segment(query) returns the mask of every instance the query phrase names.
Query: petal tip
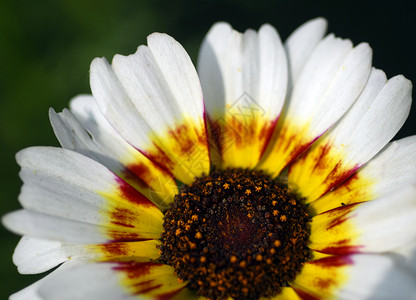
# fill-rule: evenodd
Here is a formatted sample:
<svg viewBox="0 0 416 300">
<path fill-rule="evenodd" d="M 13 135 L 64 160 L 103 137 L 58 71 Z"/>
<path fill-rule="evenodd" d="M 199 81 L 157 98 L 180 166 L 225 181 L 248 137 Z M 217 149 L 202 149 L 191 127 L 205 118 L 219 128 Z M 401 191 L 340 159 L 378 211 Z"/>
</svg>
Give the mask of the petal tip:
<svg viewBox="0 0 416 300">
<path fill-rule="evenodd" d="M 327 30 L 328 22 L 325 18 L 320 16 L 321 17 L 312 18 L 314 19 L 309 20 L 306 24 L 313 25 L 320 28 L 324 31 L 326 31 Z"/>
</svg>

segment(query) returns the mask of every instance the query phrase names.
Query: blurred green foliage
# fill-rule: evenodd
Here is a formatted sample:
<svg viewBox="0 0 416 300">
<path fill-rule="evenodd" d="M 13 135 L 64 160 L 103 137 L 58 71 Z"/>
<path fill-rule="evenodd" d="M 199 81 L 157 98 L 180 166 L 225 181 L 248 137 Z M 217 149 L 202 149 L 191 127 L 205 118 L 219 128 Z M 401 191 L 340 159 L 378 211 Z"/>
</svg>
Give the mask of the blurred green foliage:
<svg viewBox="0 0 416 300">
<path fill-rule="evenodd" d="M 385 70 L 389 77 L 401 72 L 414 81 L 415 75 L 414 42 L 408 39 L 415 37 L 415 20 L 406 2 L 397 1 L 392 5 L 381 2 L 325 1 L 242 1 L 233 0 L 193 1 L 188 0 L 172 1 L 136 1 L 100 0 L 82 1 L 66 0 L 14 1 L 0 0 L 0 156 L 1 162 L 0 215 L 19 208 L 17 197 L 21 183 L 18 177 L 18 168 L 13 157 L 19 149 L 35 145 L 57 145 L 47 117 L 48 108 L 53 107 L 59 112 L 66 106 L 70 98 L 81 93 L 89 93 L 88 69 L 90 61 L 96 56 L 104 56 L 111 60 L 115 53 L 128 54 L 133 53 L 138 45 L 144 43 L 147 35 L 156 31 L 169 33 L 183 44 L 195 62 L 199 45 L 205 33 L 214 21 L 226 20 L 241 31 L 249 27 L 257 28 L 263 23 L 268 22 L 277 27 L 283 39 L 302 22 L 317 16 L 323 16 L 329 19 L 329 30 L 340 36 L 351 38 L 354 42 L 369 41 L 375 50 L 374 61 L 376 66 Z M 8 295 L 22 288 L 41 276 L 20 276 L 11 262 L 11 255 L 19 238 L 0 227 L 0 299 L 6 299 Z M 416 115 L 413 108 L 410 120 L 398 136 L 414 134 Z"/>
</svg>

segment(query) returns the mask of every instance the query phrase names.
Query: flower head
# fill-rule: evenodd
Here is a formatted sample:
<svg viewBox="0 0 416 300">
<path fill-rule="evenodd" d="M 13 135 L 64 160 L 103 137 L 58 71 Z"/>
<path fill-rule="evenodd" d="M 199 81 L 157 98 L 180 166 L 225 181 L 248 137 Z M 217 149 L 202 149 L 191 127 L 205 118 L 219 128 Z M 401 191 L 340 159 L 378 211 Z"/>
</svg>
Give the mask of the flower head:
<svg viewBox="0 0 416 300">
<path fill-rule="evenodd" d="M 257 31 L 236 32 L 226 23 L 214 24 L 201 46 L 197 72 L 184 49 L 172 37 L 157 33 L 148 36 L 148 46 L 140 46 L 135 54 L 128 56 L 116 55 L 110 65 L 103 57 L 93 60 L 90 74 L 92 95 L 77 96 L 61 114 L 50 109 L 51 124 L 62 148 L 32 147 L 17 153 L 23 184 L 19 200 L 24 209 L 6 215 L 2 220 L 9 229 L 23 236 L 12 257 L 21 274 L 40 273 L 58 267 L 43 279 L 13 295 L 12 299 L 318 299 L 413 299 L 416 295 L 416 269 L 408 265 L 415 250 L 416 228 L 416 140 L 414 136 L 389 143 L 408 117 L 411 101 L 412 84 L 400 74 L 388 80 L 383 71 L 371 67 L 372 50 L 365 42 L 354 47 L 350 41 L 325 34 L 327 22 L 319 17 L 300 26 L 283 45 L 276 30 L 265 24 Z"/>
</svg>

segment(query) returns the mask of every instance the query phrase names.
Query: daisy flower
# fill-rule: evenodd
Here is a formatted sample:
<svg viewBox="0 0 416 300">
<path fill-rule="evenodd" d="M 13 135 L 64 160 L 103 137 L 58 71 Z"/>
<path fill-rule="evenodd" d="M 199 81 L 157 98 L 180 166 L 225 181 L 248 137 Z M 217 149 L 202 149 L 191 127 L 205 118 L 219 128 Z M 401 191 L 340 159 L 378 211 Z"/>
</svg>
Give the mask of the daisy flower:
<svg viewBox="0 0 416 300">
<path fill-rule="evenodd" d="M 388 79 L 383 71 L 372 67 L 372 50 L 366 42 L 355 46 L 348 40 L 326 34 L 326 20 L 319 18 L 308 22 L 293 32 L 283 45 L 273 26 L 263 25 L 258 31 L 248 30 L 242 35 L 225 23 L 217 23 L 210 30 L 202 44 L 196 70 L 182 46 L 166 34 L 154 33 L 148 37 L 147 46 L 140 46 L 135 54 L 128 56 L 116 55 L 110 65 L 103 57 L 93 60 L 90 71 L 91 95 L 78 96 L 60 113 L 50 110 L 51 125 L 62 147 L 33 147 L 17 153 L 23 184 L 19 200 L 24 209 L 4 215 L 3 222 L 11 231 L 23 235 L 12 258 L 21 274 L 33 274 L 55 269 L 38 282 L 11 296 L 12 300 L 29 299 L 292 299 L 414 299 L 416 295 L 416 269 L 414 265 L 416 236 L 416 136 L 388 143 L 403 124 L 410 110 L 412 84 L 401 75 Z"/>
</svg>

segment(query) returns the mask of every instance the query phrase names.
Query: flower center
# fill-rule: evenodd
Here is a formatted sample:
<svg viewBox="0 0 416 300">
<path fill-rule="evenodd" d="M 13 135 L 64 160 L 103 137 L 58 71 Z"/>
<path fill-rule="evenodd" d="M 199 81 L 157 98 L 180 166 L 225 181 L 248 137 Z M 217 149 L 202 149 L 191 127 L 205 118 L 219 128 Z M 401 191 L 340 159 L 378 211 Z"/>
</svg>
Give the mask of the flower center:
<svg viewBox="0 0 416 300">
<path fill-rule="evenodd" d="M 293 280 L 304 264 L 311 257 L 308 248 L 310 217 L 302 199 L 298 198 L 279 182 L 260 172 L 240 169 L 229 169 L 220 171 L 212 171 L 209 175 L 197 179 L 190 185 L 184 185 L 165 215 L 164 224 L 160 248 L 162 261 L 174 267 L 179 278 L 188 281 L 188 287 L 202 296 L 212 299 L 226 299 L 230 297 L 237 299 L 257 299 L 276 295 L 287 282 Z"/>
</svg>

